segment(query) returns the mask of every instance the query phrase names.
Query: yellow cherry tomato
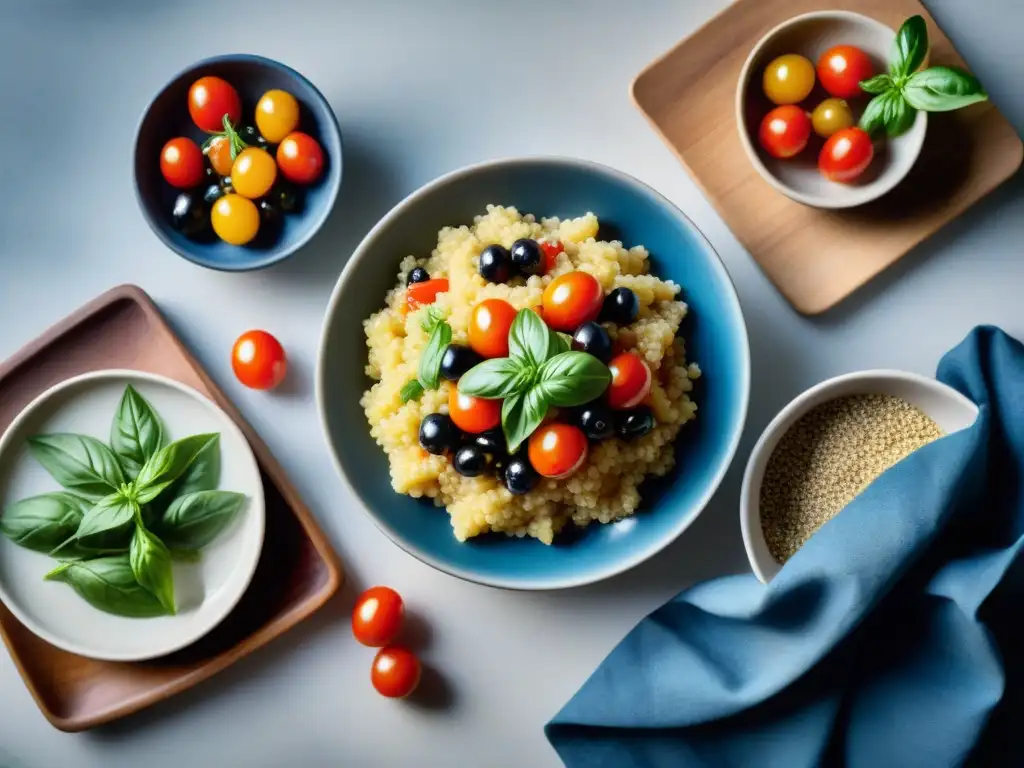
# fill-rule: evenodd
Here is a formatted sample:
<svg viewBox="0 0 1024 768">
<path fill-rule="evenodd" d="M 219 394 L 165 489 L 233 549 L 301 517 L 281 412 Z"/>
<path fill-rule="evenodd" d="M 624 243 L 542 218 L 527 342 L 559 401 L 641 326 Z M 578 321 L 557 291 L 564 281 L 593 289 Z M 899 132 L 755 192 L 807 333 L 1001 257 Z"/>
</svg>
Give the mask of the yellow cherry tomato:
<svg viewBox="0 0 1024 768">
<path fill-rule="evenodd" d="M 815 67 L 808 58 L 795 54 L 786 54 L 773 59 L 765 69 L 763 77 L 763 89 L 769 100 L 778 105 L 794 104 L 804 100 L 811 92 L 815 83 Z"/>
<path fill-rule="evenodd" d="M 233 164 L 230 175 L 234 189 L 238 194 L 251 199 L 262 197 L 268 193 L 276 180 L 277 166 L 272 156 L 263 149 L 251 147 L 239 152 Z"/>
<path fill-rule="evenodd" d="M 271 144 L 278 144 L 290 133 L 298 128 L 299 120 L 299 106 L 297 100 L 289 92 L 274 89 L 266 92 L 257 103 L 255 118 L 256 126 L 263 137 Z"/>
<path fill-rule="evenodd" d="M 252 240 L 258 232 L 260 218 L 256 205 L 250 200 L 237 194 L 230 193 L 223 196 L 216 201 L 211 212 L 211 223 L 216 234 L 223 240 L 233 245 L 244 245 Z"/>
<path fill-rule="evenodd" d="M 827 138 L 839 130 L 850 127 L 854 124 L 853 113 L 846 101 L 836 98 L 831 98 L 823 101 L 813 110 L 811 118 L 814 131 L 823 138 Z"/>
</svg>

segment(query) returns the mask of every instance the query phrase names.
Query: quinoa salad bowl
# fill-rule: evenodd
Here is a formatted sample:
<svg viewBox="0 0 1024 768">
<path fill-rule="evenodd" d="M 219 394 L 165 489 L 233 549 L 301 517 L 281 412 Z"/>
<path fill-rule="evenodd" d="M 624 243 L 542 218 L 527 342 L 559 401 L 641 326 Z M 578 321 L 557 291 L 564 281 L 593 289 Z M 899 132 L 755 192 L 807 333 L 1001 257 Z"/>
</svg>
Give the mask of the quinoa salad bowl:
<svg viewBox="0 0 1024 768">
<path fill-rule="evenodd" d="M 542 157 L 488 162 L 446 174 L 403 200 L 369 233 L 344 266 L 324 320 L 316 377 L 316 396 L 326 438 L 341 475 L 379 528 L 408 553 L 443 571 L 478 583 L 514 589 L 557 589 L 599 581 L 633 567 L 675 540 L 706 506 L 733 457 L 746 416 L 749 387 L 749 354 L 742 314 L 728 274 L 705 238 L 679 210 L 648 187 L 613 169 L 581 160 Z"/>
</svg>

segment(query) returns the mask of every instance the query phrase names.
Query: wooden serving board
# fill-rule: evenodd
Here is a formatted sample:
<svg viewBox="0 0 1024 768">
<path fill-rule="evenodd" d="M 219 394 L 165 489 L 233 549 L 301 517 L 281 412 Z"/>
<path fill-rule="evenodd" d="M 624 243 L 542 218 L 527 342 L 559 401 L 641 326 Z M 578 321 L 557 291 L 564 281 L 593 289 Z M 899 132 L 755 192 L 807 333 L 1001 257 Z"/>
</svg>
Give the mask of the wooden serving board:
<svg viewBox="0 0 1024 768">
<path fill-rule="evenodd" d="M 248 590 L 230 614 L 200 641 L 171 655 L 142 663 L 108 662 L 80 657 L 52 646 L 29 631 L 0 602 L 0 633 L 21 675 L 44 715 L 56 727 L 65 731 L 81 731 L 128 715 L 199 683 L 277 637 L 311 615 L 337 591 L 344 577 L 336 553 L 268 448 L 175 335 L 154 304 L 140 288 L 126 285 L 114 288 L 55 325 L 0 366 L 0 434 L 30 401 L 53 385 L 84 372 L 110 368 L 132 369 L 160 374 L 177 380 L 205 394 L 236 422 L 252 447 L 263 476 L 266 512 L 265 538 L 259 562 Z"/>
<path fill-rule="evenodd" d="M 818 314 L 832 307 L 1013 175 L 1021 164 L 1024 148 L 1013 127 L 990 101 L 954 113 L 930 114 L 926 141 L 915 168 L 897 188 L 877 201 L 855 209 L 827 211 L 804 206 L 775 191 L 756 172 L 741 147 L 734 111 L 734 96 L 743 63 L 756 43 L 772 28 L 796 15 L 817 10 L 851 10 L 877 19 L 896 30 L 906 18 L 919 14 L 926 20 L 931 44 L 929 63 L 968 67 L 919 0 L 739 0 L 641 72 L 631 85 L 634 103 L 675 153 L 735 235 L 782 294 L 800 313 Z"/>
</svg>

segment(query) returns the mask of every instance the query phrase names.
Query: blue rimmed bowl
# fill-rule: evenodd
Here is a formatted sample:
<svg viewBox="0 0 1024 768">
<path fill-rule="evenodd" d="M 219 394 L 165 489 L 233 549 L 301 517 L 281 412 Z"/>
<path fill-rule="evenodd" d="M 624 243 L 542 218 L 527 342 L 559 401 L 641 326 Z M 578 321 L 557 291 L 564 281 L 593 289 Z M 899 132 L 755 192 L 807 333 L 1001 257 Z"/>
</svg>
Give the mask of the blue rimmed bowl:
<svg viewBox="0 0 1024 768">
<path fill-rule="evenodd" d="M 253 54 L 227 54 L 201 60 L 174 76 L 156 95 L 146 107 L 136 131 L 133 172 L 136 197 L 147 223 L 162 242 L 179 255 L 201 266 L 226 271 L 245 271 L 264 268 L 288 258 L 308 242 L 325 222 L 337 198 L 342 178 L 342 140 L 337 118 L 321 92 L 302 74 L 280 62 Z M 256 101 L 269 89 L 282 89 L 292 94 L 300 104 L 299 130 L 312 136 L 320 143 L 325 155 L 324 173 L 315 184 L 302 188 L 304 202 L 300 211 L 284 215 L 281 233 L 270 241 L 257 240 L 246 246 L 231 245 L 212 236 L 203 240 L 191 239 L 172 228 L 171 213 L 178 191 L 163 179 L 159 166 L 160 152 L 166 141 L 178 136 L 190 137 L 200 144 L 208 137 L 191 120 L 188 108 L 188 91 L 194 80 L 209 75 L 221 77 L 235 87 L 241 97 L 243 109 L 242 123 L 253 124 Z"/>
<path fill-rule="evenodd" d="M 340 473 L 379 528 L 405 551 L 442 571 L 481 584 L 523 590 L 557 589 L 587 584 L 618 574 L 644 561 L 673 541 L 696 519 L 718 487 L 734 455 L 746 416 L 750 383 L 749 351 L 746 329 L 737 297 L 725 268 L 706 239 L 682 212 L 649 187 L 612 168 L 581 160 L 544 157 L 493 161 L 458 170 L 431 182 L 398 204 L 372 229 L 348 261 L 332 294 L 323 327 L 316 380 L 316 398 L 326 438 Z M 563 532 L 550 547 L 536 540 L 487 535 L 460 544 L 454 537 L 447 513 L 428 504 L 393 492 L 385 453 L 373 441 L 359 398 L 371 383 L 364 373 L 368 353 L 361 322 L 383 306 L 385 292 L 393 286 L 399 261 L 407 254 L 430 254 L 442 226 L 468 224 L 491 203 L 513 206 L 538 216 L 576 217 L 592 210 L 601 221 L 603 239 L 620 239 L 627 247 L 642 243 L 651 253 L 652 273 L 679 283 L 691 311 L 682 328 L 689 357 L 704 370 L 693 395 L 699 407 L 697 419 L 683 427 L 676 442 L 677 466 L 669 476 L 642 486 L 643 504 L 635 516 L 611 525 L 594 524 L 577 534 Z"/>
</svg>

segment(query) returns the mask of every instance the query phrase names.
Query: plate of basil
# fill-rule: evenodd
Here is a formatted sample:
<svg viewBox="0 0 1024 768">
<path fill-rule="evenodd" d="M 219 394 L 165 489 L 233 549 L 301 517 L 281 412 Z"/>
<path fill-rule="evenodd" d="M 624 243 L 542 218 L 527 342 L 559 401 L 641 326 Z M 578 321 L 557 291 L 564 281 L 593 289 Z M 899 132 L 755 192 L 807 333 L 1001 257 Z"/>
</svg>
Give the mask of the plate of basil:
<svg viewBox="0 0 1024 768">
<path fill-rule="evenodd" d="M 46 391 L 27 406 L 0 439 L 0 600 L 26 627 L 52 644 L 77 655 L 106 660 L 135 661 L 163 656 L 187 646 L 213 629 L 235 606 L 251 582 L 263 544 L 265 516 L 262 478 L 249 444 L 232 419 L 200 393 L 171 379 L 137 371 L 107 370 L 73 377 Z"/>
</svg>

